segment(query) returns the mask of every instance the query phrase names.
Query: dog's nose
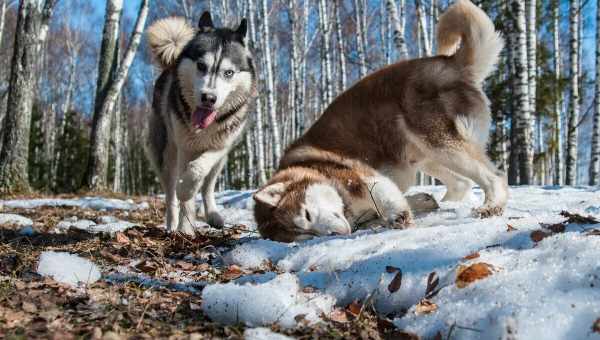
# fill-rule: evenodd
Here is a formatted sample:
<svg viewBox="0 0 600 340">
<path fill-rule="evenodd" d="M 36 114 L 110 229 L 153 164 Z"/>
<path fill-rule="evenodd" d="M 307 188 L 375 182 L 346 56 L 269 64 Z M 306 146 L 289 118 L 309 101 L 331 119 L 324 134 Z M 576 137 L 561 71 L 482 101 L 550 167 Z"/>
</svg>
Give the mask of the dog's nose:
<svg viewBox="0 0 600 340">
<path fill-rule="evenodd" d="M 201 100 L 202 104 L 206 105 L 211 106 L 215 104 L 217 100 L 217 98 L 215 95 L 207 93 L 203 93 L 202 95 L 201 93 Z"/>
</svg>

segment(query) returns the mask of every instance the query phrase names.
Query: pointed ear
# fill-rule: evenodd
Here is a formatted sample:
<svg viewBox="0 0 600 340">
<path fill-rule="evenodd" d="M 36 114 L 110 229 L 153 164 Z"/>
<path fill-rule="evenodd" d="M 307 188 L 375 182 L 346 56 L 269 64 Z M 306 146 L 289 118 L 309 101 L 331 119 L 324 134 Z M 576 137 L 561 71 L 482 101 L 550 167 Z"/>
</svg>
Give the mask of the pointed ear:
<svg viewBox="0 0 600 340">
<path fill-rule="evenodd" d="M 201 32 L 202 31 L 206 31 L 209 29 L 215 28 L 214 27 L 211 15 L 209 11 L 206 11 L 201 15 L 198 26 Z"/>
<path fill-rule="evenodd" d="M 236 31 L 236 32 L 239 36 L 240 37 L 242 42 L 245 44 L 245 43 L 247 36 L 247 19 L 245 18 L 243 18 L 240 23 Z"/>
<path fill-rule="evenodd" d="M 278 182 L 280 183 L 275 183 L 262 188 L 253 195 L 253 199 L 258 203 L 261 203 L 272 207 L 276 207 L 281 199 L 287 188 L 290 182 Z"/>
</svg>

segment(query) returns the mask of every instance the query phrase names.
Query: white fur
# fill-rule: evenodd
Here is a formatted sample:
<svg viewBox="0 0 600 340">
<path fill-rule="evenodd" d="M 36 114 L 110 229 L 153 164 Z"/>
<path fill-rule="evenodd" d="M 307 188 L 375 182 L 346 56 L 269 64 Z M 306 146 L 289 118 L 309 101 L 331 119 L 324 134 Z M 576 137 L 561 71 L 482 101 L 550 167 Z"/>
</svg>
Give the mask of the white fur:
<svg viewBox="0 0 600 340">
<path fill-rule="evenodd" d="M 455 122 L 457 129 L 461 136 L 483 147 L 487 142 L 489 137 L 489 127 L 491 123 L 491 117 L 488 115 L 483 115 L 475 117 L 468 115 L 463 115 L 460 114 L 456 115 Z"/>
<path fill-rule="evenodd" d="M 189 24 L 185 18 L 177 17 L 169 17 L 171 18 L 162 19 L 155 22 L 148 28 L 147 33 L 148 41 L 152 51 L 156 58 L 162 68 L 167 68 L 173 64 L 189 41 L 194 37 L 195 31 Z"/>
<path fill-rule="evenodd" d="M 342 199 L 336 189 L 329 185 L 320 183 L 309 185 L 305 193 L 305 201 L 299 215 L 294 218 L 294 223 L 300 228 L 313 231 L 320 235 L 327 235 L 335 233 L 340 234 L 351 234 L 351 228 L 349 223 L 344 216 L 344 205 Z M 306 210 L 310 215 L 310 222 L 306 217 Z"/>
<path fill-rule="evenodd" d="M 370 191 L 370 196 L 372 196 L 372 204 L 377 205 L 374 207 L 380 215 L 381 214 L 385 222 L 393 225 L 398 218 L 407 214 L 410 215 L 410 208 L 403 194 L 395 183 L 389 178 L 382 176 L 373 176 L 375 177 L 370 177 L 365 180 Z"/>
<path fill-rule="evenodd" d="M 504 41 L 499 32 L 495 30 L 493 23 L 485 12 L 468 0 L 457 0 L 439 19 L 437 36 L 438 44 L 438 53 L 442 55 L 454 55 L 465 67 L 474 81 L 479 84 L 494 70 L 498 62 L 500 52 L 504 45 Z M 462 39 L 462 45 L 457 49 L 458 44 Z"/>
</svg>

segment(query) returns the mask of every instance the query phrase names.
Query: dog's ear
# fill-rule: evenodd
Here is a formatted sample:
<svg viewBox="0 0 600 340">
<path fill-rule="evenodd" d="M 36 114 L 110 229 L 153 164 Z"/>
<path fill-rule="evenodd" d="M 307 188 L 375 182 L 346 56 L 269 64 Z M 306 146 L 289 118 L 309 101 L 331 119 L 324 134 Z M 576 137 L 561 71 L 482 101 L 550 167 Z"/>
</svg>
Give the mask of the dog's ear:
<svg viewBox="0 0 600 340">
<path fill-rule="evenodd" d="M 275 208 L 278 204 L 286 190 L 290 182 L 280 182 L 278 183 L 274 183 L 262 188 L 253 195 L 253 199 L 258 203 L 261 203 L 273 208 Z"/>
<path fill-rule="evenodd" d="M 211 15 L 209 11 L 205 11 L 201 16 L 199 20 L 198 27 L 202 33 L 210 30 L 214 27 Z"/>
<path fill-rule="evenodd" d="M 240 23 L 237 29 L 236 28 L 236 33 L 240 38 L 242 43 L 246 44 L 247 32 L 247 19 L 245 18 L 243 18 Z"/>
</svg>

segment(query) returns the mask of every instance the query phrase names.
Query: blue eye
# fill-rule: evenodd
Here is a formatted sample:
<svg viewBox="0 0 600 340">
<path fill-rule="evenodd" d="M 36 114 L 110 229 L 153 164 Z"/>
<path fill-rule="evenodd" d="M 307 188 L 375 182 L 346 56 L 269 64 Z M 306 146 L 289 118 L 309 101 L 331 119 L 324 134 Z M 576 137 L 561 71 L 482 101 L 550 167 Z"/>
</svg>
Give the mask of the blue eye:
<svg viewBox="0 0 600 340">
<path fill-rule="evenodd" d="M 232 70 L 228 70 L 224 71 L 224 74 L 225 78 L 230 78 L 234 75 L 234 71 Z"/>
</svg>

